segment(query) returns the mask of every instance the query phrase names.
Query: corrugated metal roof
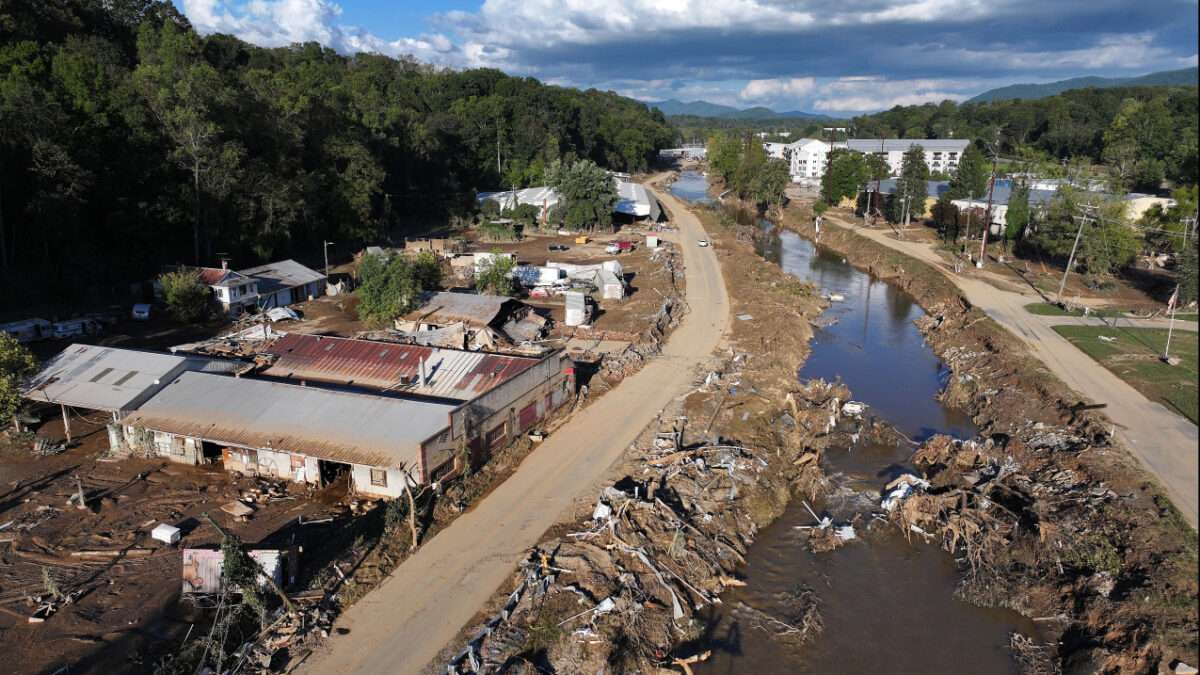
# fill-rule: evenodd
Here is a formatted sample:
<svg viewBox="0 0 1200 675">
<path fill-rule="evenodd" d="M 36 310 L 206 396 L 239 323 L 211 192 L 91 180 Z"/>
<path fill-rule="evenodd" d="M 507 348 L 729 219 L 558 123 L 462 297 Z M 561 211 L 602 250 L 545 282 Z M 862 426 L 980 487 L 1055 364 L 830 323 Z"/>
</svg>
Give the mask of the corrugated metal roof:
<svg viewBox="0 0 1200 675">
<path fill-rule="evenodd" d="M 241 270 L 238 273 L 256 279 L 259 283 L 259 291 L 260 295 L 270 294 L 280 290 L 304 285 L 326 279 L 325 275 L 303 265 L 292 259 L 288 259 Z"/>
<path fill-rule="evenodd" d="M 964 151 L 971 141 L 964 139 L 884 139 L 881 144 L 880 139 L 851 139 L 845 142 L 848 149 L 864 153 L 879 152 L 904 152 L 908 150 L 914 145 L 921 145 L 925 151 L 953 151 L 960 152 Z"/>
<path fill-rule="evenodd" d="M 260 380 L 185 372 L 165 387 L 139 409 L 122 420 L 124 424 L 248 448 L 266 448 L 297 453 L 328 460 L 383 467 L 416 466 L 421 443 L 448 427 L 452 405 L 353 393 Z"/>
<path fill-rule="evenodd" d="M 95 410 L 122 411 L 134 409 L 150 393 L 184 370 L 225 370 L 238 364 L 220 360 L 80 344 L 73 344 L 49 361 L 22 387 L 22 395 L 31 399 Z"/>
<path fill-rule="evenodd" d="M 291 333 L 279 338 L 265 350 L 278 358 L 263 374 L 274 377 L 385 389 L 402 393 L 466 401 L 476 397 L 537 363 L 537 359 L 423 346 Z M 420 381 L 420 364 L 423 359 L 427 381 Z"/>
<path fill-rule="evenodd" d="M 408 320 L 425 320 L 435 324 L 450 323 L 457 321 L 462 321 L 475 326 L 491 324 L 498 317 L 505 303 L 518 301 L 506 296 L 495 296 L 463 293 L 438 292 L 429 295 L 421 307 L 405 316 Z"/>
<path fill-rule="evenodd" d="M 554 207 L 559 201 L 559 194 L 551 187 L 543 186 L 522 189 L 515 191 L 517 204 L 530 205 L 538 207 Z M 503 191 L 479 193 L 477 199 L 479 203 L 489 200 L 497 203 L 503 211 L 514 208 L 513 198 L 514 190 Z"/>
<path fill-rule="evenodd" d="M 202 282 L 206 285 L 212 286 L 234 284 L 244 282 L 249 280 L 242 274 L 235 271 L 223 268 L 202 267 L 196 268 Z"/>
</svg>

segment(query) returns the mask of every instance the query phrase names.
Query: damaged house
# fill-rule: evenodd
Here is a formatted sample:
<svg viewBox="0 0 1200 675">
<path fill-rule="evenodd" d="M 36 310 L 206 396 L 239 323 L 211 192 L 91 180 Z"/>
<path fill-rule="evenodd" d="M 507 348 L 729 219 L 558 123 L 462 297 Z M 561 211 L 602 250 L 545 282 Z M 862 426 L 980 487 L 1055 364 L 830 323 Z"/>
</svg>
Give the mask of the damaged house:
<svg viewBox="0 0 1200 675">
<path fill-rule="evenodd" d="M 439 292 L 427 295 L 421 307 L 395 320 L 395 329 L 409 333 L 449 328 L 461 324 L 465 333 L 463 347 L 474 350 L 496 348 L 506 343 L 519 344 L 540 340 L 549 328 L 548 320 L 536 313 L 531 306 L 514 298 L 463 293 Z"/>
<path fill-rule="evenodd" d="M 258 306 L 263 309 L 282 307 L 314 299 L 323 295 L 326 276 L 291 259 L 287 259 L 255 267 L 240 270 L 240 274 L 255 280 L 259 297 Z"/>
</svg>

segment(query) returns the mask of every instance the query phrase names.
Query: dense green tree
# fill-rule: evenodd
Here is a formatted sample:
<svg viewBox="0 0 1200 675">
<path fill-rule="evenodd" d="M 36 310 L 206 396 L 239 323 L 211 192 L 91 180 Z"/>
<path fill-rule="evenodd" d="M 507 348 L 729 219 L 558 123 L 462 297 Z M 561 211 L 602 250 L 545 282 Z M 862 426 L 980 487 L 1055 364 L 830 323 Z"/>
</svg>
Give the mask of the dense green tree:
<svg viewBox="0 0 1200 675">
<path fill-rule="evenodd" d="M 959 233 L 959 210 L 952 202 L 951 197 L 944 192 L 931 209 L 931 214 L 933 222 L 938 231 L 940 238 L 950 242 L 957 240 Z"/>
<path fill-rule="evenodd" d="M 821 186 L 821 195 L 825 202 L 831 205 L 838 205 L 844 198 L 853 198 L 869 177 L 869 169 L 863 154 L 842 149 L 834 149 L 830 154 L 826 171 L 822 177 Z"/>
<path fill-rule="evenodd" d="M 1017 183 L 1013 188 L 1008 202 L 1005 216 L 1006 222 L 1005 241 L 1016 241 L 1022 238 L 1030 221 L 1029 188 L 1025 183 Z"/>
<path fill-rule="evenodd" d="M 892 221 L 908 225 L 914 217 L 920 219 L 924 211 L 929 175 L 929 169 L 924 157 L 924 147 L 915 145 L 903 154 L 901 171 L 896 183 L 896 190 L 891 203 Z"/>
<path fill-rule="evenodd" d="M 590 231 L 600 227 L 611 228 L 613 208 L 617 205 L 618 197 L 614 180 L 609 173 L 589 160 L 581 160 L 568 165 L 555 161 L 546 171 L 547 181 L 557 192 L 561 201 L 556 207 L 554 219 L 560 222 L 568 229 Z"/>
<path fill-rule="evenodd" d="M 342 55 L 312 42 L 265 50 L 227 35 L 198 36 L 168 0 L 14 0 L 0 4 L 0 274 L 0 305 L 16 307 L 44 301 L 125 300 L 111 291 L 156 274 L 164 263 L 211 261 L 219 250 L 245 265 L 281 257 L 319 262 L 323 240 L 337 241 L 343 250 L 462 219 L 474 212 L 474 191 L 526 186 L 544 180 L 545 167 L 554 161 L 588 160 L 613 171 L 643 171 L 676 134 L 659 111 L 609 92 L 554 87 L 489 69 L 448 70 L 374 54 Z"/>
<path fill-rule="evenodd" d="M 1192 238 L 1179 254 L 1176 265 L 1179 277 L 1180 303 L 1184 305 L 1196 302 L 1198 298 L 1198 278 L 1200 278 L 1200 256 L 1198 256 L 1198 241 Z"/>
<path fill-rule="evenodd" d="M 509 296 L 514 293 L 516 286 L 513 276 L 516 263 L 514 258 L 494 252 L 493 256 L 481 264 L 476 274 L 475 285 L 477 292 L 488 295 Z"/>
<path fill-rule="evenodd" d="M 986 160 L 974 143 L 967 146 L 962 155 L 956 172 L 950 183 L 948 192 L 953 199 L 976 198 L 982 197 L 986 191 L 990 173 Z"/>
<path fill-rule="evenodd" d="M 172 316 L 181 322 L 190 323 L 202 318 L 207 312 L 212 290 L 202 282 L 198 272 L 192 269 L 182 268 L 181 269 L 160 275 L 158 279 L 165 303 Z"/>
<path fill-rule="evenodd" d="M 1108 275 L 1130 264 L 1142 245 L 1140 238 L 1124 217 L 1124 204 L 1118 200 L 1097 201 L 1096 196 L 1068 188 L 1061 188 L 1047 206 L 1045 215 L 1037 221 L 1034 235 L 1025 241 L 1044 254 L 1066 261 L 1074 244 L 1080 222 L 1079 218 L 1085 214 L 1085 204 L 1094 207 L 1094 213 L 1084 223 L 1075 259 L 1076 265 L 1081 271 L 1093 276 Z"/>
<path fill-rule="evenodd" d="M 1197 214 L 1197 207 L 1200 200 L 1200 186 L 1192 185 L 1177 189 L 1171 195 L 1175 202 L 1175 206 L 1165 209 L 1156 204 L 1144 213 L 1136 225 L 1143 230 L 1147 243 L 1156 251 L 1181 253 L 1184 248 L 1185 241 L 1196 239 L 1194 220 Z M 1186 233 L 1190 226 L 1191 231 Z"/>
<path fill-rule="evenodd" d="M 436 289 L 440 286 L 442 271 L 438 259 L 432 253 L 424 252 L 415 256 L 395 255 L 388 257 L 373 255 L 365 256 L 359 265 L 358 312 L 360 318 L 377 325 L 386 325 L 396 318 L 416 308 L 422 292 Z"/>
<path fill-rule="evenodd" d="M 0 332 L 0 428 L 11 423 L 21 404 L 20 384 L 36 370 L 37 362 L 28 349 L 8 333 Z"/>
</svg>

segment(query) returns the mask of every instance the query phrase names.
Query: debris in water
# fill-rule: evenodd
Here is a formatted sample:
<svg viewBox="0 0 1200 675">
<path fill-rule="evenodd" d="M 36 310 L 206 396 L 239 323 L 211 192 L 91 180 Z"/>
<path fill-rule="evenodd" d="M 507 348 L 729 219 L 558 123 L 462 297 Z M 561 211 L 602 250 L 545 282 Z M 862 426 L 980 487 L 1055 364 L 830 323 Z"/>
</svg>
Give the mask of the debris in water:
<svg viewBox="0 0 1200 675">
<path fill-rule="evenodd" d="M 930 485 L 928 481 L 911 474 L 903 474 L 886 485 L 884 492 L 884 497 L 880 506 L 886 511 L 891 512 L 902 502 L 916 492 L 928 489 Z"/>
</svg>

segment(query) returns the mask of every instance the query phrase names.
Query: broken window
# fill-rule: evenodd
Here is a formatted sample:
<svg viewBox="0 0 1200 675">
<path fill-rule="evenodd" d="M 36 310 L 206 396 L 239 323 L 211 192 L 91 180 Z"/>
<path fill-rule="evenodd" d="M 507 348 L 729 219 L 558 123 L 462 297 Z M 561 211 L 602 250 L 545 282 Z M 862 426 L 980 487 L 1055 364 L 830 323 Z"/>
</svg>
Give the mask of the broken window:
<svg viewBox="0 0 1200 675">
<path fill-rule="evenodd" d="M 370 471 L 370 482 L 372 486 L 379 487 L 387 487 L 387 470 L 371 468 Z"/>
</svg>

